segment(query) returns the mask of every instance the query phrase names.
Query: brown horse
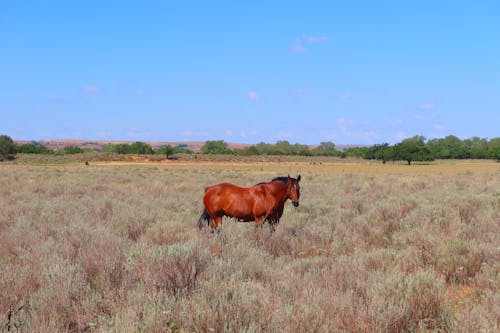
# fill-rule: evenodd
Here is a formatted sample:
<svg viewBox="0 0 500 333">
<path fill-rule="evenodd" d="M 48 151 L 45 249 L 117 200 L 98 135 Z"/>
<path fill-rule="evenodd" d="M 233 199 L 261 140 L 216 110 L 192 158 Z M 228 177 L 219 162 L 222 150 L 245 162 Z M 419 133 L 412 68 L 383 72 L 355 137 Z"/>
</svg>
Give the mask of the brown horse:
<svg viewBox="0 0 500 333">
<path fill-rule="evenodd" d="M 287 199 L 290 199 L 295 207 L 299 205 L 300 191 L 299 183 L 301 179 L 300 174 L 296 179 L 289 177 L 278 177 L 267 183 L 260 183 L 254 186 L 247 188 L 243 188 L 227 183 L 218 184 L 206 188 L 203 202 L 205 207 L 199 219 L 198 224 L 200 230 L 203 226 L 203 221 L 212 226 L 212 231 L 216 229 L 221 222 L 223 216 L 231 217 L 243 222 L 255 221 L 258 226 L 261 222 L 268 221 L 272 232 L 274 229 L 274 225 L 278 223 L 283 213 L 284 205 Z"/>
</svg>

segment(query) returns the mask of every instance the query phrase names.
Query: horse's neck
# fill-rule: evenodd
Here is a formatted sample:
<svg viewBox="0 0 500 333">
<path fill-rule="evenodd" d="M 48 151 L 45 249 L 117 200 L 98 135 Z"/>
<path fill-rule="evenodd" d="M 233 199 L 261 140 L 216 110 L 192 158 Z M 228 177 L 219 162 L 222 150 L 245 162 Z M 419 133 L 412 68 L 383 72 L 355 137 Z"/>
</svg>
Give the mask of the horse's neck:
<svg viewBox="0 0 500 333">
<path fill-rule="evenodd" d="M 280 181 L 281 182 L 274 182 L 270 184 L 272 185 L 270 189 L 274 197 L 278 199 L 279 204 L 281 204 L 285 202 L 287 198 L 287 185 Z"/>
</svg>

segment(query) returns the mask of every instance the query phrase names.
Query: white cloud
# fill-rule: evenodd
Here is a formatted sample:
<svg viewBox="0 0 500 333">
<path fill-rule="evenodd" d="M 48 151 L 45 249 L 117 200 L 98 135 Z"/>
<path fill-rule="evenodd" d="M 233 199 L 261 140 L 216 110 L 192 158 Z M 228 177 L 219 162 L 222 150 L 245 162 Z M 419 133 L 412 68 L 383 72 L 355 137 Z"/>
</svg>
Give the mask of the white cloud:
<svg viewBox="0 0 500 333">
<path fill-rule="evenodd" d="M 337 123 L 343 125 L 349 124 L 353 123 L 353 120 L 349 119 L 339 118 L 341 119 L 337 119 Z"/>
<path fill-rule="evenodd" d="M 301 34 L 303 35 L 297 37 L 293 46 L 291 48 L 290 46 L 290 51 L 294 53 L 305 53 L 309 50 L 305 47 L 305 44 L 314 44 L 323 43 L 328 41 L 328 37 L 324 36 L 313 36 L 305 34 Z"/>
<path fill-rule="evenodd" d="M 94 85 L 85 85 L 87 86 L 83 86 L 82 89 L 85 93 L 92 94 L 97 94 L 102 92 L 102 89 Z"/>
<path fill-rule="evenodd" d="M 306 53 L 307 51 L 307 49 L 300 43 L 302 42 L 296 42 L 291 48 L 290 46 L 290 51 L 294 53 Z"/>
<path fill-rule="evenodd" d="M 225 130 L 226 137 L 227 136 L 232 136 L 233 135 L 233 131 L 229 129 Z"/>
<path fill-rule="evenodd" d="M 442 130 L 446 130 L 446 127 L 444 125 L 440 124 L 434 124 L 434 128 L 437 130 L 444 131 Z"/>
<path fill-rule="evenodd" d="M 429 103 L 424 103 L 418 106 L 419 109 L 422 110 L 429 110 L 433 109 L 437 107 L 437 104 L 434 102 L 427 102 Z"/>
<path fill-rule="evenodd" d="M 248 99 L 252 100 L 253 101 L 257 101 L 261 99 L 260 93 L 259 95 L 257 92 L 253 91 L 249 91 L 247 94 Z"/>
<path fill-rule="evenodd" d="M 303 35 L 302 38 L 305 41 L 309 43 L 321 43 L 326 42 L 328 41 L 328 37 L 324 36 L 317 36 Z"/>
<path fill-rule="evenodd" d="M 206 131 L 200 131 L 194 132 L 191 130 L 184 130 L 179 133 L 183 138 L 188 139 L 196 140 L 202 138 L 206 138 L 210 136 L 210 133 Z"/>
</svg>

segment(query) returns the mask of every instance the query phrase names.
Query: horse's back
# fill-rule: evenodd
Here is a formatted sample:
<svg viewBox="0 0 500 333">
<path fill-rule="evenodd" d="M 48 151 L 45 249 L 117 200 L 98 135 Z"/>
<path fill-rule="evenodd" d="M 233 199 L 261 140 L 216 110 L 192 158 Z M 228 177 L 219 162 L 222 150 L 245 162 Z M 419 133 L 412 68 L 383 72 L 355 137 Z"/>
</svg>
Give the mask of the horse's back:
<svg viewBox="0 0 500 333">
<path fill-rule="evenodd" d="M 222 183 L 207 187 L 203 200 L 206 210 L 215 215 L 225 215 L 237 218 L 243 220 L 253 220 L 253 210 L 255 202 L 255 199 L 251 192 L 251 188 L 244 188 L 228 183 Z"/>
<path fill-rule="evenodd" d="M 219 184 L 213 185 L 206 188 L 203 200 L 206 206 L 210 202 L 215 202 L 223 200 L 227 200 L 227 197 L 234 194 L 241 195 L 245 190 L 245 189 L 230 183 L 221 183 Z"/>
</svg>

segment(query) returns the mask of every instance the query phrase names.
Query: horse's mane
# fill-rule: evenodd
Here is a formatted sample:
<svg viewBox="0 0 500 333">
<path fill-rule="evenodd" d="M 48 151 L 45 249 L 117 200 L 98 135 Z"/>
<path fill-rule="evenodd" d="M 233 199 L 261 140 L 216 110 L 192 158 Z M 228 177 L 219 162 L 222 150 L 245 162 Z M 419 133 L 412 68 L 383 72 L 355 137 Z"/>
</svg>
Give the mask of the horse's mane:
<svg viewBox="0 0 500 333">
<path fill-rule="evenodd" d="M 288 177 L 286 176 L 279 176 L 281 177 L 277 177 L 273 178 L 270 182 L 262 182 L 255 185 L 259 185 L 268 184 L 275 181 L 280 181 L 286 184 L 287 184 L 288 180 Z M 294 184 L 297 183 L 297 179 L 293 178 L 290 178 Z"/>
</svg>

